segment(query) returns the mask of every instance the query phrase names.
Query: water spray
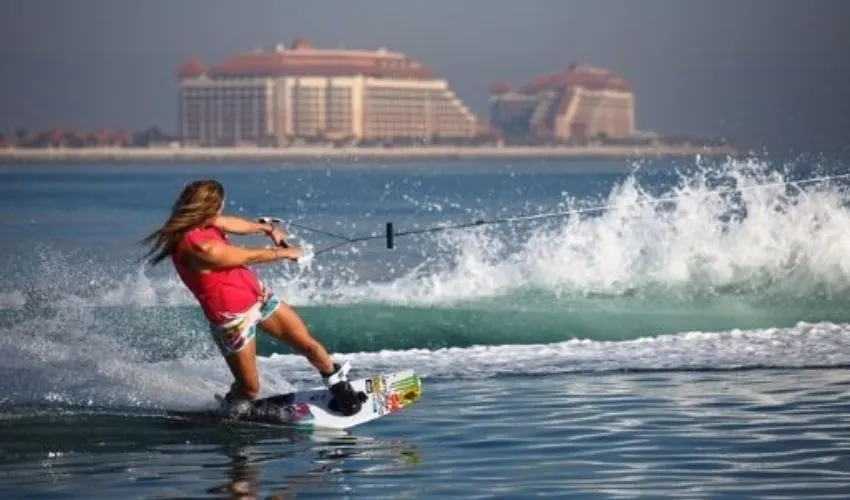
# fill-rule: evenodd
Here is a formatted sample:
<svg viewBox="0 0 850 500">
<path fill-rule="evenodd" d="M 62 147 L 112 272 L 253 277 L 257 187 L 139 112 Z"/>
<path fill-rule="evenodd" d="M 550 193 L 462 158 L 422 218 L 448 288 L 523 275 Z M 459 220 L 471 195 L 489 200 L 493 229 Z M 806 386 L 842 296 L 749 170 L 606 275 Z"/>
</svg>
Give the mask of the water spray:
<svg viewBox="0 0 850 500">
<path fill-rule="evenodd" d="M 590 207 L 520 216 L 486 219 L 478 219 L 471 222 L 455 224 L 441 225 L 406 231 L 395 231 L 393 221 L 387 221 L 383 235 L 374 234 L 358 236 L 347 236 L 292 222 L 285 223 L 289 226 L 340 240 L 317 250 L 309 255 L 308 261 L 314 257 L 346 245 L 375 240 L 384 239 L 388 250 L 395 249 L 395 239 L 399 237 L 453 230 L 457 230 L 487 225 L 494 225 L 573 216 L 607 211 L 611 209 L 657 205 L 665 203 L 678 201 L 683 196 L 669 196 L 646 201 L 624 204 L 599 205 Z M 792 186 L 798 189 L 803 185 L 826 182 L 841 179 L 850 178 L 850 173 L 840 175 L 819 177 L 797 181 L 787 181 L 764 184 L 747 188 L 739 188 L 737 192 L 743 192 L 783 186 Z M 259 218 L 259 222 L 270 223 L 284 223 L 282 218 L 265 216 Z"/>
</svg>

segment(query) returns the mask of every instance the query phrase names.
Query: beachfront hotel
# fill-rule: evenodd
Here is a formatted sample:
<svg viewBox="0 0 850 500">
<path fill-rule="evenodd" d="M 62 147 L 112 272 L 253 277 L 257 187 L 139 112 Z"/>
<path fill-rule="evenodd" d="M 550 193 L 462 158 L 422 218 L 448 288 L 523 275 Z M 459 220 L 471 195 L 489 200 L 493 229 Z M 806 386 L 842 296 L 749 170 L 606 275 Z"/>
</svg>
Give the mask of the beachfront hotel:
<svg viewBox="0 0 850 500">
<path fill-rule="evenodd" d="M 520 89 L 513 90 L 506 83 L 497 83 L 491 88 L 490 123 L 505 139 L 517 138 L 547 141 L 585 143 L 597 139 L 627 139 L 635 136 L 634 93 L 626 81 L 621 77 L 607 70 L 583 64 L 573 64 L 564 71 L 538 77 Z"/>
<path fill-rule="evenodd" d="M 284 145 L 296 141 L 375 141 L 458 139 L 476 137 L 484 127 L 481 122 L 453 92 L 446 81 L 433 75 L 428 67 L 402 53 L 381 49 L 373 51 L 317 48 L 305 39 L 299 37 L 291 47 L 280 45 L 271 50 L 259 50 L 234 55 L 220 64 L 208 66 L 195 59 L 186 60 L 179 68 L 179 132 L 185 146 Z"/>
</svg>

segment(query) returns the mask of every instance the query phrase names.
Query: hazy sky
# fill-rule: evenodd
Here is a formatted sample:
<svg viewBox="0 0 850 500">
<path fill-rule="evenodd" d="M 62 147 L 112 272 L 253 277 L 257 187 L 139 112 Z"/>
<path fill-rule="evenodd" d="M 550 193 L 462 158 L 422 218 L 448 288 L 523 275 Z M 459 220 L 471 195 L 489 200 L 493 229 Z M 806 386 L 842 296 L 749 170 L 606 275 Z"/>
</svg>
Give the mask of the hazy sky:
<svg viewBox="0 0 850 500">
<path fill-rule="evenodd" d="M 601 66 L 622 74 L 635 88 L 638 128 L 669 133 L 729 138 L 751 144 L 760 142 L 776 150 L 794 147 L 820 151 L 848 145 L 850 135 L 850 0 L 294 0 L 1 0 L 0 7 L 0 132 L 11 133 L 17 125 L 35 129 L 53 125 L 136 129 L 156 124 L 171 132 L 176 130 L 176 69 L 182 59 L 192 55 L 214 63 L 236 52 L 307 36 L 315 45 L 373 49 L 383 46 L 421 60 L 447 79 L 462 99 L 486 121 L 489 84 L 500 78 L 518 86 L 540 73 L 555 71 L 575 60 Z"/>
</svg>

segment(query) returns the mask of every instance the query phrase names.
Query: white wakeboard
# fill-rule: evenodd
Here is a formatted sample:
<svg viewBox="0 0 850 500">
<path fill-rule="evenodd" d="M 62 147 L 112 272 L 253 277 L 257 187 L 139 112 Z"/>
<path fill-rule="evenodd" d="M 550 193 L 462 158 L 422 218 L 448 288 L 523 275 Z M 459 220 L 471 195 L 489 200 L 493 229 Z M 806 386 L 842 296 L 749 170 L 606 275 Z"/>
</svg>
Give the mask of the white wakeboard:
<svg viewBox="0 0 850 500">
<path fill-rule="evenodd" d="M 252 402 L 252 409 L 248 415 L 235 419 L 235 422 L 255 423 L 320 429 L 343 430 L 374 420 L 386 415 L 398 412 L 420 399 L 422 395 L 422 385 L 420 377 L 412 370 L 380 374 L 349 381 L 356 392 L 363 392 L 367 397 L 358 413 L 347 416 L 332 410 L 332 395 L 327 388 L 316 388 L 258 399 Z M 219 421 L 227 418 L 216 411 L 204 413 L 208 417 L 216 417 Z"/>
</svg>

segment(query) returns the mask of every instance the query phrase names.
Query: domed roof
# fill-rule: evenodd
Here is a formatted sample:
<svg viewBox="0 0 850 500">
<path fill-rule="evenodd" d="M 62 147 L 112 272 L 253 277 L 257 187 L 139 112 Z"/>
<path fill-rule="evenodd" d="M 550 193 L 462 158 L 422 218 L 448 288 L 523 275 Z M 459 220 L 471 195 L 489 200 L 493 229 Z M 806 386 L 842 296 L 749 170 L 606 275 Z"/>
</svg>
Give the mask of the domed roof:
<svg viewBox="0 0 850 500">
<path fill-rule="evenodd" d="M 178 70 L 179 77 L 195 77 L 200 76 L 206 72 L 206 68 L 204 64 L 198 59 L 191 58 L 184 61 L 180 66 Z"/>
<path fill-rule="evenodd" d="M 431 78 L 430 69 L 422 63 L 409 57 L 405 54 L 382 49 L 372 51 L 366 50 L 335 49 L 315 48 L 305 37 L 299 37 L 290 48 L 279 45 L 270 51 L 258 50 L 236 54 L 209 69 L 208 73 L 213 77 L 220 76 L 250 75 L 261 76 L 344 76 L 361 75 L 379 77 L 392 77 L 418 79 Z"/>
<path fill-rule="evenodd" d="M 502 81 L 497 81 L 492 84 L 490 88 L 491 94 L 498 95 L 507 93 L 511 91 L 511 86 L 509 83 Z"/>
<path fill-rule="evenodd" d="M 608 90 L 631 91 L 630 86 L 622 77 L 609 70 L 581 63 L 572 63 L 565 71 L 539 76 L 522 89 L 527 92 L 536 92 L 544 90 L 568 87 L 579 87 L 594 90 Z"/>
</svg>

